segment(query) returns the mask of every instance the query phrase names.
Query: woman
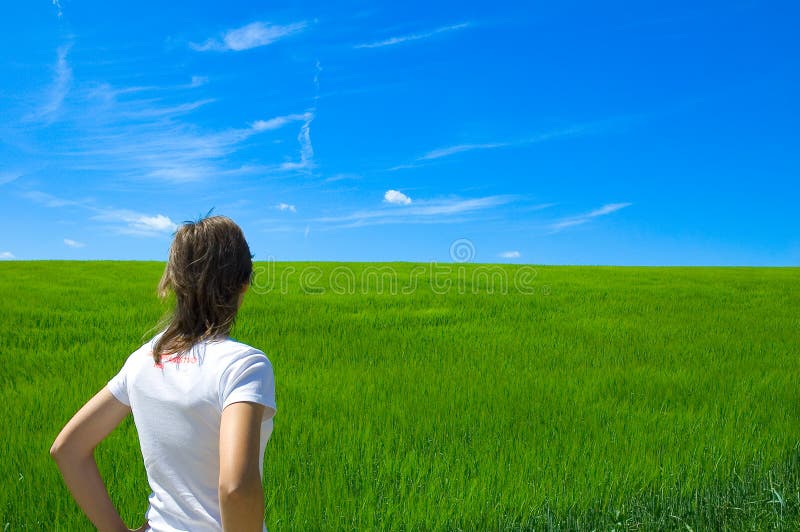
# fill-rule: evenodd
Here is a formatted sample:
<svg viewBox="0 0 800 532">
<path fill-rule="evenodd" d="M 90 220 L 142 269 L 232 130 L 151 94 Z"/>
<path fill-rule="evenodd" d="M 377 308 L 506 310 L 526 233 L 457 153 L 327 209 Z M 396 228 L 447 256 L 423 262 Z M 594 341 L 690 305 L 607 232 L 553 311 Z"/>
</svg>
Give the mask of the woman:
<svg viewBox="0 0 800 532">
<path fill-rule="evenodd" d="M 136 426 L 151 491 L 145 523 L 139 531 L 265 531 L 262 477 L 264 449 L 273 429 L 272 419 L 276 411 L 273 373 L 270 361 L 261 351 L 230 338 L 229 333 L 252 276 L 252 254 L 241 230 L 230 218 L 215 216 L 183 224 L 176 232 L 170 248 L 168 262 L 158 288 L 162 299 L 172 290 L 177 303 L 163 330 L 131 354 L 118 374 L 76 413 L 57 436 L 51 450 L 69 490 L 92 523 L 101 531 L 129 531 L 113 506 L 93 458 L 94 448 L 131 412 Z"/>
</svg>

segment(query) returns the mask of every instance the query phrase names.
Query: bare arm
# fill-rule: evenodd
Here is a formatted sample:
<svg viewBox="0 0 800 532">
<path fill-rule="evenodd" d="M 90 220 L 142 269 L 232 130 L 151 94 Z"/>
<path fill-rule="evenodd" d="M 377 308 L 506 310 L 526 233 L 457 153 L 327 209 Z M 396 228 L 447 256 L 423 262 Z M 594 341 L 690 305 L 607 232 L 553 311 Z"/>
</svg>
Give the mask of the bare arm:
<svg viewBox="0 0 800 532">
<path fill-rule="evenodd" d="M 264 495 L 259 468 L 260 428 L 265 406 L 256 403 L 246 402 L 239 402 L 228 405 L 223 411 L 220 432 L 220 461 L 219 494 L 223 531 L 245 531 L 262 532 L 264 524 Z"/>
<path fill-rule="evenodd" d="M 50 455 L 54 458 L 67 486 L 78 504 L 92 523 L 102 532 L 109 531 L 113 532 L 129 530 L 114 507 L 98 470 L 94 455 L 94 449 L 131 411 L 130 407 L 118 401 L 105 387 L 85 404 L 69 421 L 58 435 L 50 450 Z M 146 528 L 146 524 L 140 530 Z"/>
</svg>

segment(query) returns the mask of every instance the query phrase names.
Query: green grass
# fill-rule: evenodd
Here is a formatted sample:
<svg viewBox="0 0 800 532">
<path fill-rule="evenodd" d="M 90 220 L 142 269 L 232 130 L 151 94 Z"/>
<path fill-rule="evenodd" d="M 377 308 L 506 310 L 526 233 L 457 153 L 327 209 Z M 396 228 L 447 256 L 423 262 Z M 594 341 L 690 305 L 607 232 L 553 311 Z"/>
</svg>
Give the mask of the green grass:
<svg viewBox="0 0 800 532">
<path fill-rule="evenodd" d="M 264 465 L 267 523 L 270 530 L 351 529 L 437 530 L 620 529 L 800 529 L 800 268 L 657 268 L 446 265 L 452 271 L 432 284 L 429 264 L 284 263 L 261 266 L 232 335 L 267 352 L 276 373 L 278 412 Z M 68 494 L 47 451 L 66 420 L 114 375 L 167 308 L 154 297 L 163 264 L 134 262 L 9 262 L 0 264 L 0 396 L 4 408 L 0 428 L 0 528 L 7 529 L 83 530 L 89 525 Z M 129 419 L 98 448 L 98 462 L 115 503 L 131 526 L 140 524 L 149 492 L 133 423 Z M 399 282 L 397 293 L 361 273 L 383 268 Z M 495 273 L 472 284 L 472 275 L 481 269 Z M 355 286 L 344 289 L 351 271 Z"/>
</svg>

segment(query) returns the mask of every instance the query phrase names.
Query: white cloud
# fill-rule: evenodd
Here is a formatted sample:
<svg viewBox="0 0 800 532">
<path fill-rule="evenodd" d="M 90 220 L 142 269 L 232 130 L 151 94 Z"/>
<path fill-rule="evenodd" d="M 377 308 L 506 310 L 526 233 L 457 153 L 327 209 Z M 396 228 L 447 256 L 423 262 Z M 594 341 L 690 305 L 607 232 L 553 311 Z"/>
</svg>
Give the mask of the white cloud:
<svg viewBox="0 0 800 532">
<path fill-rule="evenodd" d="M 197 76 L 192 76 L 190 84 L 190 88 L 194 88 L 202 86 L 208 83 L 209 79 L 207 76 L 199 76 L 195 75 Z"/>
<path fill-rule="evenodd" d="M 299 22 L 286 25 L 272 25 L 259 22 L 254 22 L 245 26 L 225 32 L 221 39 L 212 38 L 201 44 L 190 43 L 190 47 L 197 51 L 241 51 L 263 46 L 270 44 L 282 38 L 289 36 L 302 30 L 306 27 L 306 22 Z"/>
<path fill-rule="evenodd" d="M 499 256 L 503 258 L 520 258 L 521 256 L 520 252 L 515 250 L 516 251 L 508 251 L 500 253 Z"/>
<path fill-rule="evenodd" d="M 308 238 L 310 231 L 310 226 L 308 225 L 306 225 L 304 232 L 304 238 Z"/>
<path fill-rule="evenodd" d="M 178 225 L 165 215 L 159 214 L 152 216 L 133 211 L 122 209 L 109 209 L 107 210 L 101 210 L 100 214 L 93 217 L 93 219 L 105 221 L 118 222 L 123 222 L 127 225 L 115 228 L 121 233 L 136 236 L 143 236 L 147 237 L 158 236 L 174 231 L 178 228 Z"/>
<path fill-rule="evenodd" d="M 586 213 L 566 218 L 563 219 L 550 225 L 551 232 L 557 232 L 568 227 L 571 227 L 584 224 L 590 221 L 594 218 L 610 214 L 628 206 L 632 205 L 632 203 L 614 203 L 610 204 L 606 204 L 599 208 Z"/>
<path fill-rule="evenodd" d="M 5 252 L 0 252 L 0 259 L 8 260 L 13 259 L 16 257 L 12 253 L 8 251 L 3 251 Z"/>
<path fill-rule="evenodd" d="M 394 190 L 387 190 L 384 195 L 384 201 L 391 204 L 404 205 L 408 205 L 412 203 L 411 198 L 401 192 Z"/>
<path fill-rule="evenodd" d="M 113 226 L 118 233 L 139 236 L 159 236 L 177 229 L 179 225 L 163 214 L 150 215 L 128 209 L 104 208 L 96 206 L 91 198 L 76 200 L 63 199 L 41 191 L 28 191 L 21 195 L 47 207 L 56 208 L 69 206 L 76 207 L 95 213 L 90 219 L 118 223 L 123 222 L 124 226 Z M 65 245 L 72 247 L 83 247 L 84 244 L 68 239 L 64 239 Z"/>
<path fill-rule="evenodd" d="M 52 5 L 56 8 L 57 11 L 57 15 L 60 19 L 63 15 L 63 13 L 61 4 L 60 0 L 51 0 Z"/>
<path fill-rule="evenodd" d="M 74 248 L 81 248 L 85 247 L 85 244 L 71 239 L 65 238 L 64 240 L 64 244 L 69 247 Z"/>
<path fill-rule="evenodd" d="M 380 41 L 355 45 L 354 48 L 375 48 L 389 46 L 411 41 L 419 40 L 428 38 L 439 33 L 457 30 L 470 26 L 470 23 L 462 23 L 441 27 L 427 32 L 395 37 Z"/>
<path fill-rule="evenodd" d="M 178 226 L 169 218 L 163 215 L 159 214 L 154 216 L 138 216 L 128 221 L 131 228 L 136 230 L 160 232 L 167 231 L 174 231 Z"/>
<path fill-rule="evenodd" d="M 280 203 L 275 207 L 279 210 L 284 211 L 296 212 L 296 206 L 294 205 L 289 204 L 285 203 Z"/>
<path fill-rule="evenodd" d="M 310 111 L 302 114 L 291 114 L 277 117 L 267 120 L 256 120 L 251 126 L 254 131 L 261 131 L 277 129 L 293 121 L 302 120 L 307 120 L 313 117 Z"/>
</svg>

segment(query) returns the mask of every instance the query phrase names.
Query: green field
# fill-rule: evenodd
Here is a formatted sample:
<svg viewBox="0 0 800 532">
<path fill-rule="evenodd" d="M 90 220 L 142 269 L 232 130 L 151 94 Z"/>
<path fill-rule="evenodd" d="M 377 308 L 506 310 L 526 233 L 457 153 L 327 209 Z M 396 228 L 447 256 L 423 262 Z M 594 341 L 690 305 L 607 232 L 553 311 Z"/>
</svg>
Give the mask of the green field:
<svg viewBox="0 0 800 532">
<path fill-rule="evenodd" d="M 600 529 L 800 529 L 800 268 L 664 268 L 450 265 L 443 276 L 422 264 L 281 263 L 261 265 L 231 335 L 266 352 L 276 373 L 278 411 L 264 464 L 267 524 L 271 531 L 329 529 L 457 530 Z M 66 420 L 112 377 L 168 307 L 154 296 L 162 262 L 8 262 L 0 264 L 0 357 L 0 389 L 4 414 L 0 423 L 0 527 L 4 530 L 85 530 L 91 528 L 70 497 L 47 450 Z M 112 496 L 129 525 L 140 525 L 149 492 L 134 427 L 130 418 L 97 449 L 98 461 Z"/>
</svg>

